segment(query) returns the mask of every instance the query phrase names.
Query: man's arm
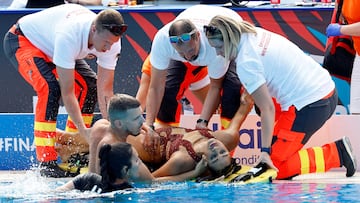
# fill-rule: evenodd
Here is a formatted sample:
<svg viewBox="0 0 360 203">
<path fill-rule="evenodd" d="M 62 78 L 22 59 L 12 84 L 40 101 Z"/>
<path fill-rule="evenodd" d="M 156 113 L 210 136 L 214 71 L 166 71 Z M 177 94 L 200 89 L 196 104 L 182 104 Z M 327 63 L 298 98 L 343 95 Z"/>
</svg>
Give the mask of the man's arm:
<svg viewBox="0 0 360 203">
<path fill-rule="evenodd" d="M 146 106 L 146 112 L 147 110 L 146 117 L 146 124 L 150 126 L 152 126 L 154 122 L 160 108 L 160 105 L 164 94 L 166 79 L 167 70 L 160 70 L 153 67 L 151 71 L 151 75 L 150 85 L 147 97 Z"/>
<path fill-rule="evenodd" d="M 266 84 L 263 84 L 251 94 L 255 102 L 255 104 L 259 107 L 261 114 L 261 142 L 262 148 L 271 148 L 272 141 L 275 122 L 275 108 L 274 103 L 267 87 Z M 260 157 L 257 162 L 256 164 L 263 162 L 267 164 L 270 167 L 276 170 L 278 170 L 274 165 L 272 161 L 268 152 L 261 152 Z"/>
<path fill-rule="evenodd" d="M 67 69 L 57 66 L 56 69 L 58 74 L 60 87 L 61 91 L 62 100 L 63 100 L 65 107 L 70 117 L 77 128 L 82 135 L 86 136 L 87 134 L 86 129 L 87 129 L 84 123 L 78 101 L 75 95 L 74 84 L 75 79 L 74 76 L 74 69 Z"/>
<path fill-rule="evenodd" d="M 98 65 L 97 74 L 98 78 L 97 79 L 97 91 L 99 108 L 103 118 L 107 119 L 108 115 L 107 114 L 107 106 L 109 99 L 113 96 L 114 92 L 113 93 L 114 75 L 114 70 L 105 69 L 102 67 Z"/>
<path fill-rule="evenodd" d="M 199 118 L 209 121 L 215 111 L 218 107 L 220 102 L 220 94 L 224 77 L 223 77 L 219 79 L 210 79 L 210 87 L 207 94 L 206 98 L 204 102 L 201 114 Z M 195 126 L 198 128 L 207 128 L 207 126 L 203 123 L 199 123 Z"/>
<path fill-rule="evenodd" d="M 142 110 L 143 111 L 145 111 L 145 108 L 147 100 L 147 96 L 149 88 L 150 82 L 151 79 L 149 75 L 143 72 L 141 78 L 139 87 L 136 95 L 136 99 L 140 102 Z"/>
<path fill-rule="evenodd" d="M 275 108 L 274 103 L 267 87 L 266 84 L 263 84 L 251 94 L 254 100 L 256 105 L 259 107 L 261 114 L 261 138 L 262 147 L 270 147 L 271 145 L 273 134 L 275 119 Z"/>
<path fill-rule="evenodd" d="M 143 111 L 145 111 L 146 104 L 149 87 L 150 86 L 151 74 L 152 65 L 150 62 L 150 55 L 148 55 L 146 59 L 144 61 L 142 67 L 142 73 L 140 81 L 140 84 L 136 95 L 136 99 L 140 102 L 142 110 Z"/>
<path fill-rule="evenodd" d="M 356 37 L 360 36 L 360 22 L 355 23 L 346 25 L 341 25 L 341 26 L 340 30 L 341 34 L 345 35 L 354 36 L 358 36 Z"/>
</svg>

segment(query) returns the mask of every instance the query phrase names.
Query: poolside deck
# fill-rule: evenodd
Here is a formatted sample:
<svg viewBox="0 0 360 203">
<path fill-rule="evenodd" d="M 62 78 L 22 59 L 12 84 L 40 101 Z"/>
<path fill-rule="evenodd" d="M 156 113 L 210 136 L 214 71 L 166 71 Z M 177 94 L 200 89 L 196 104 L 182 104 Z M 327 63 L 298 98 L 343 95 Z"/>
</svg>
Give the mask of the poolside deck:
<svg viewBox="0 0 360 203">
<path fill-rule="evenodd" d="M 296 177 L 291 180 L 275 180 L 274 183 L 322 183 L 343 184 L 360 184 L 360 173 L 358 172 L 352 177 L 346 177 L 344 171 L 333 171 L 324 173 L 311 174 L 301 175 Z"/>
</svg>

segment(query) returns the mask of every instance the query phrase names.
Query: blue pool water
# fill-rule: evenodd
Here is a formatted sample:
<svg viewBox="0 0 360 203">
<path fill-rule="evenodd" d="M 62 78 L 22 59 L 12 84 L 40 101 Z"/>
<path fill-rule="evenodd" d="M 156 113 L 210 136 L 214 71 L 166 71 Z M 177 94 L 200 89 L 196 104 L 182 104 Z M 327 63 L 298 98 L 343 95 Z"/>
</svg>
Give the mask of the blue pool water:
<svg viewBox="0 0 360 203">
<path fill-rule="evenodd" d="M 0 203 L 7 202 L 21 203 L 24 202 L 69 203 L 80 203 L 119 202 L 137 202 L 168 203 L 175 202 L 211 203 L 234 202 L 272 202 L 276 203 L 307 202 L 360 202 L 360 184 L 298 183 L 263 183 L 242 185 L 238 184 L 203 184 L 190 182 L 180 183 L 167 183 L 147 185 L 137 184 L 135 189 L 125 191 L 109 193 L 102 197 L 97 194 L 89 192 L 84 193 L 76 191 L 72 191 L 64 193 L 55 192 L 54 189 L 58 186 L 65 183 L 67 180 L 46 179 L 34 174 L 29 173 L 14 181 L 10 182 L 0 182 Z"/>
</svg>

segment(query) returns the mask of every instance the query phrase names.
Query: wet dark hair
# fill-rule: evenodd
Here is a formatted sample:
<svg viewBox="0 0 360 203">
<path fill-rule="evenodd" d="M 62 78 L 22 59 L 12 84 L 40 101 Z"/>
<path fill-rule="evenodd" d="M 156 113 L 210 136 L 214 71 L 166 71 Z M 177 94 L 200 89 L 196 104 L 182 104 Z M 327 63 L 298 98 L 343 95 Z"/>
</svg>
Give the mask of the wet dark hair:
<svg viewBox="0 0 360 203">
<path fill-rule="evenodd" d="M 237 159 L 233 158 L 232 157 L 231 163 L 223 169 L 218 171 L 214 170 L 210 168 L 209 169 L 210 174 L 204 177 L 200 177 L 196 179 L 196 182 L 208 181 L 216 179 L 222 176 L 226 177 L 225 178 L 229 176 L 235 172 L 241 169 L 241 165 L 238 164 Z"/>
<path fill-rule="evenodd" d="M 129 143 L 122 142 L 110 145 L 108 144 L 103 145 L 100 149 L 99 155 L 100 163 L 100 174 L 102 178 L 102 182 L 104 189 L 111 188 L 116 179 L 122 179 L 126 178 L 126 173 L 124 173 L 124 167 L 131 168 L 131 159 L 133 151 L 132 147 Z"/>
</svg>

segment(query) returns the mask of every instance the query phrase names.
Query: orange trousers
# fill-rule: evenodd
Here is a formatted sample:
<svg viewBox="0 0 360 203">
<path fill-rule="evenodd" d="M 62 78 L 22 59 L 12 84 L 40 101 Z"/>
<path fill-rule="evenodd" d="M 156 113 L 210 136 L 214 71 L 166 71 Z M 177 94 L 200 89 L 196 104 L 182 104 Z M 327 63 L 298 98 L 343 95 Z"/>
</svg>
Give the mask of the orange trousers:
<svg viewBox="0 0 360 203">
<path fill-rule="evenodd" d="M 287 179 L 302 174 L 317 172 L 325 172 L 332 168 L 339 167 L 341 166 L 338 149 L 336 146 L 335 142 L 329 143 L 319 147 L 312 147 L 304 150 L 303 147 L 314 133 L 323 126 L 326 121 L 330 118 L 334 111 L 337 103 L 337 94 L 335 90 L 327 97 L 306 106 L 300 110 L 298 110 L 293 106 L 290 107 L 288 111 L 281 111 L 276 117 L 273 140 L 271 150 L 271 158 L 274 164 L 279 170 L 277 179 Z"/>
<path fill-rule="evenodd" d="M 55 149 L 56 127 L 57 116 L 60 104 L 61 94 L 60 87 L 57 78 L 56 65 L 52 63 L 51 59 L 29 41 L 22 33 L 18 26 L 14 25 L 5 36 L 4 41 L 4 46 L 5 54 L 24 79 L 33 87 L 37 95 L 38 99 L 35 111 L 34 134 L 34 140 L 36 148 L 36 152 L 37 160 L 43 162 L 57 160 L 57 153 Z M 86 125 L 91 126 L 95 105 L 97 101 L 96 78 L 96 74 L 88 65 L 84 60 L 77 60 L 75 67 L 75 93 L 78 99 L 81 111 Z M 66 131 L 76 131 L 76 128 L 69 117 L 67 124 Z"/>
<path fill-rule="evenodd" d="M 189 63 L 186 63 L 172 60 L 169 65 L 167 72 L 164 94 L 160 107 L 156 120 L 157 122 L 167 124 L 173 126 L 179 126 L 180 122 L 180 117 L 182 113 L 182 106 L 180 101 L 183 97 L 185 92 L 192 84 L 200 81 L 207 77 L 208 71 L 206 66 L 194 66 Z M 142 71 L 151 77 L 151 70 L 152 66 L 150 62 L 150 57 L 148 56 L 145 60 L 142 67 Z"/>
</svg>

